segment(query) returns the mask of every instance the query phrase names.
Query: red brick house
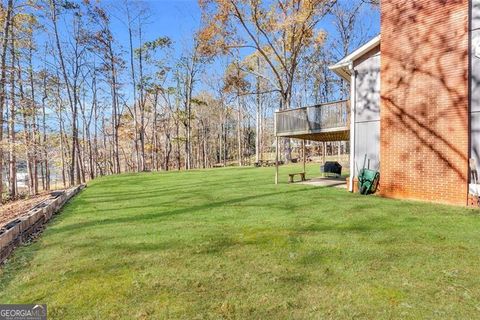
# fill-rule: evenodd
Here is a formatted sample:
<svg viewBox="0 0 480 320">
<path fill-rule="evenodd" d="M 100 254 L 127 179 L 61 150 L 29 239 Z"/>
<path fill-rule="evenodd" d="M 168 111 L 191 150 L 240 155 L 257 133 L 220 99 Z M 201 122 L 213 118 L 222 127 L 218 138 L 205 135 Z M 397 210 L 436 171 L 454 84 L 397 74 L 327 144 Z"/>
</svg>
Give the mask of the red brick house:
<svg viewBox="0 0 480 320">
<path fill-rule="evenodd" d="M 322 130 L 325 120 L 323 115 L 331 105 L 316 106 L 316 110 L 306 108 L 292 112 L 276 113 L 277 136 L 294 137 L 324 141 L 349 138 L 351 151 L 350 170 L 353 180 L 366 154 L 371 167 L 378 167 L 381 175 L 379 193 L 386 197 L 422 200 L 460 205 L 467 205 L 480 189 L 473 181 L 468 163 L 471 158 L 480 166 L 480 0 L 381 0 L 381 34 L 330 68 L 351 84 L 351 98 L 349 104 L 348 120 L 336 126 L 329 125 Z M 307 121 L 308 129 L 296 131 L 292 128 Z M 337 108 L 337 115 L 343 111 Z M 341 132 L 341 136 L 332 133 Z"/>
<path fill-rule="evenodd" d="M 352 87 L 350 137 L 352 149 L 351 172 L 356 172 L 355 163 L 364 162 L 358 158 L 366 154 L 374 165 L 378 164 L 381 174 L 380 193 L 386 197 L 416 199 L 462 205 L 468 204 L 469 194 L 476 194 L 476 187 L 470 177 L 469 159 L 473 158 L 480 165 L 480 51 L 479 47 L 480 0 L 381 0 L 381 35 L 333 66 L 332 70 L 350 82 Z"/>
</svg>

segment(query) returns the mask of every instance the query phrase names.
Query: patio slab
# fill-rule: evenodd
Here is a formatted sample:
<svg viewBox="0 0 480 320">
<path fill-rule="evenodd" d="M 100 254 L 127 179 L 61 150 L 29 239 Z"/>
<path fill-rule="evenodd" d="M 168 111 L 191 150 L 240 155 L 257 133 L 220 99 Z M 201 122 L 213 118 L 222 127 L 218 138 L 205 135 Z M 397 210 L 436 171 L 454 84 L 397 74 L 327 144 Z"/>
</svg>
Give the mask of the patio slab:
<svg viewBox="0 0 480 320">
<path fill-rule="evenodd" d="M 311 186 L 326 187 L 346 188 L 346 178 L 344 177 L 334 178 L 336 177 L 319 177 L 315 178 L 309 179 L 308 180 L 301 182 L 297 182 L 298 184 L 311 185 Z"/>
</svg>

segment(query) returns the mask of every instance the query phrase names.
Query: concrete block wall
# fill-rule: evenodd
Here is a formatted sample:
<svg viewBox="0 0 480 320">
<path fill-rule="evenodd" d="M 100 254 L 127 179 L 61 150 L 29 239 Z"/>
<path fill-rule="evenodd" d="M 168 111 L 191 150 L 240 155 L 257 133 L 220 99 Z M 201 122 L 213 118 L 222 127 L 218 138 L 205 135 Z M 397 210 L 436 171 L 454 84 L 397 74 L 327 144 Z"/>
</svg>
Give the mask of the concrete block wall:
<svg viewBox="0 0 480 320">
<path fill-rule="evenodd" d="M 415 199 L 462 205 L 466 205 L 468 200 L 469 118 L 468 60 L 469 32 L 469 0 L 381 0 L 381 52 L 381 146 L 380 150 L 381 166 L 381 177 L 380 194 L 389 197 Z"/>
<path fill-rule="evenodd" d="M 13 252 L 14 248 L 26 241 L 31 235 L 41 228 L 44 224 L 50 220 L 52 216 L 58 212 L 69 200 L 86 186 L 82 185 L 65 190 L 65 191 L 57 197 L 52 197 L 46 200 L 21 216 L 10 221 L 7 225 L 11 222 L 13 226 L 9 228 L 0 228 L 0 264 Z"/>
</svg>

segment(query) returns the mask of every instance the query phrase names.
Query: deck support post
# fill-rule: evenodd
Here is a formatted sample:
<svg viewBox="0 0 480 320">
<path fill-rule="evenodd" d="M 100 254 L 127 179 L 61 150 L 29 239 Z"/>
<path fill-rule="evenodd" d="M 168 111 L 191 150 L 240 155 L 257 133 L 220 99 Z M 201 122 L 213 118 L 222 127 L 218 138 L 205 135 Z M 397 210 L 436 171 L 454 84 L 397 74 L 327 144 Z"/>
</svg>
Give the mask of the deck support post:
<svg viewBox="0 0 480 320">
<path fill-rule="evenodd" d="M 324 165 L 326 161 L 326 157 L 327 149 L 326 143 L 324 140 L 323 145 L 323 163 Z"/>
<path fill-rule="evenodd" d="M 276 186 L 278 184 L 279 168 L 279 140 L 278 136 L 276 136 L 275 149 L 276 156 L 275 157 L 275 182 Z"/>
<path fill-rule="evenodd" d="M 303 171 L 305 174 L 306 170 L 306 154 L 305 145 L 305 141 L 306 140 L 302 139 L 302 149 L 303 165 Z"/>
</svg>

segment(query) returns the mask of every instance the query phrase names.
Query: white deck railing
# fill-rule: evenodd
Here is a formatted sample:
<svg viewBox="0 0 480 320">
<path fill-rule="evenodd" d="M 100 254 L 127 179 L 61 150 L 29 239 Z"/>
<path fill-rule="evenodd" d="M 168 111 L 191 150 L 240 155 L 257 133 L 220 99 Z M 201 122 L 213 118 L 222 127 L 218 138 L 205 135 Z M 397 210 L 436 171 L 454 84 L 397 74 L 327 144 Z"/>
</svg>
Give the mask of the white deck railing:
<svg viewBox="0 0 480 320">
<path fill-rule="evenodd" d="M 276 136 L 291 136 L 327 132 L 331 132 L 336 130 L 343 131 L 349 129 L 350 113 L 349 101 L 345 100 L 308 107 L 278 111 L 275 114 L 275 128 Z"/>
</svg>

